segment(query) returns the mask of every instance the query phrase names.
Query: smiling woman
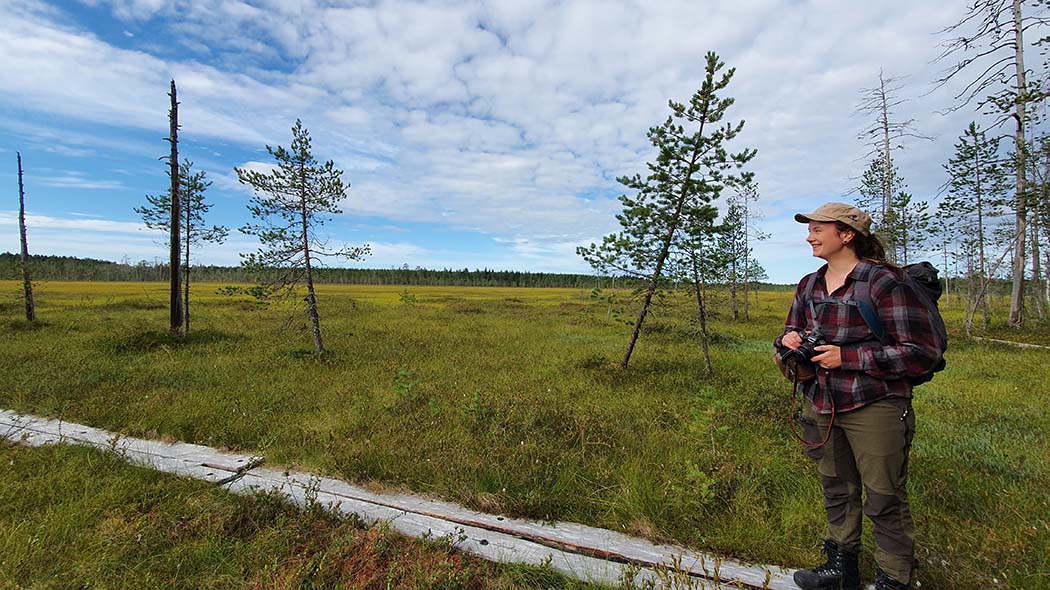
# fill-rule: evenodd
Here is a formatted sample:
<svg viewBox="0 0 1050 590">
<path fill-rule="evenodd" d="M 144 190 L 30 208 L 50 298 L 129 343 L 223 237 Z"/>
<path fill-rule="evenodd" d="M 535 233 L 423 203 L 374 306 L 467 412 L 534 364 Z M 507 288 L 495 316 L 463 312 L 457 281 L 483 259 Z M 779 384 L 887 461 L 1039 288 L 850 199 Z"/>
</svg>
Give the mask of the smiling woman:
<svg viewBox="0 0 1050 590">
<path fill-rule="evenodd" d="M 843 203 L 826 203 L 812 213 L 795 215 L 796 221 L 809 224 L 808 238 L 814 256 L 826 260 L 828 264 L 800 281 L 782 336 L 774 342 L 782 358 L 820 369 L 801 386 L 808 400 L 802 422 L 808 453 L 818 464 L 828 525 L 824 549 L 826 562 L 809 570 L 801 570 L 793 577 L 802 590 L 857 589 L 861 586 L 858 555 L 860 550 L 862 517 L 867 513 L 875 528 L 876 590 L 909 589 L 914 567 L 915 535 L 907 494 L 907 467 L 915 421 L 911 405 L 912 380 L 939 363 L 944 346 L 921 299 L 897 267 L 887 264 L 882 243 L 870 230 L 873 221 L 867 213 Z M 860 305 L 869 298 L 886 332 L 885 337 L 875 336 Z M 867 287 L 870 297 L 860 294 Z"/>
</svg>

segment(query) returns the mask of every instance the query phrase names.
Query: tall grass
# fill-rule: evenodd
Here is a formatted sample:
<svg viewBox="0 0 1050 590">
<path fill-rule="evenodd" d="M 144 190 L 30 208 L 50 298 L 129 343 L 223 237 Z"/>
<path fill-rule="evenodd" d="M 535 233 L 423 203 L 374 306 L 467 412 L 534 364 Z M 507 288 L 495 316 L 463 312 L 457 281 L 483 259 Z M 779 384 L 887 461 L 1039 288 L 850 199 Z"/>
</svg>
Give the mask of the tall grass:
<svg viewBox="0 0 1050 590">
<path fill-rule="evenodd" d="M 582 290 L 321 286 L 318 297 L 325 342 L 334 353 L 321 359 L 312 355 L 305 317 L 286 307 L 260 308 L 248 299 L 216 295 L 217 285 L 196 286 L 195 329 L 184 343 L 166 337 L 163 284 L 48 283 L 38 289 L 38 314 L 47 324 L 32 328 L 0 308 L 5 335 L 0 342 L 0 406 L 70 419 L 139 436 L 155 436 L 265 453 L 270 462 L 292 464 L 356 481 L 438 495 L 476 508 L 529 517 L 579 521 L 767 563 L 801 566 L 813 562 L 823 530 L 822 502 L 815 470 L 790 437 L 787 420 L 790 389 L 771 365 L 771 340 L 780 331 L 791 293 L 760 292 L 749 323 L 712 319 L 714 375 L 705 374 L 687 300 L 671 304 L 650 320 L 628 371 L 616 368 L 630 327 L 608 318 L 607 307 Z M 920 578 L 927 587 L 984 588 L 992 577 L 1008 588 L 1050 587 L 1050 565 L 1048 399 L 1043 393 L 1050 378 L 1047 353 L 952 340 L 948 369 L 917 391 L 918 431 L 913 449 L 911 488 L 920 541 Z M 948 309 L 948 322 L 954 327 L 961 311 Z M 1048 331 L 1025 334 L 1040 341 Z"/>
</svg>

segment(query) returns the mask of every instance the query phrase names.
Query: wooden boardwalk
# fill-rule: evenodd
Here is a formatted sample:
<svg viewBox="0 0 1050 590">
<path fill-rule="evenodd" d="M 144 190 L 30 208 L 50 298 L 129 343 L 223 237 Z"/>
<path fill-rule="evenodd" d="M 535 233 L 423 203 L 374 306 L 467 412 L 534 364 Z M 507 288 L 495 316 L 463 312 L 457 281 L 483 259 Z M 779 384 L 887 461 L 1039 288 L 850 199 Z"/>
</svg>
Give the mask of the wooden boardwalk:
<svg viewBox="0 0 1050 590">
<path fill-rule="evenodd" d="M 371 492 L 339 480 L 264 465 L 263 457 L 223 452 L 206 446 L 184 443 L 169 443 L 128 437 L 87 426 L 0 410 L 0 437 L 32 446 L 60 443 L 83 445 L 116 453 L 132 463 L 169 473 L 206 480 L 236 492 L 277 491 L 296 504 L 318 503 L 334 511 L 357 514 L 366 523 L 386 523 L 393 530 L 414 538 L 448 538 L 457 549 L 491 561 L 546 565 L 572 578 L 616 586 L 627 576 L 637 588 L 652 584 L 657 588 L 749 589 L 798 590 L 791 580 L 791 570 L 725 560 L 677 546 L 656 544 L 612 531 L 565 522 L 539 522 L 472 511 L 458 505 L 405 494 Z"/>
</svg>

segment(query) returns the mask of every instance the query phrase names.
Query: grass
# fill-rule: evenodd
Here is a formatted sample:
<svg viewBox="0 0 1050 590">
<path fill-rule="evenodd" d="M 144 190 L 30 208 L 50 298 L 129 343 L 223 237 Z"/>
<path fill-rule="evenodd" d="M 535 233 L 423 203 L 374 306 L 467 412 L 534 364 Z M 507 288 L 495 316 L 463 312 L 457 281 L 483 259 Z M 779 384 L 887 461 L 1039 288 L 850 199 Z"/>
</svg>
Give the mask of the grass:
<svg viewBox="0 0 1050 590">
<path fill-rule="evenodd" d="M 281 589 L 332 588 L 386 589 L 505 590 L 520 588 L 557 588 L 585 590 L 597 587 L 563 578 L 547 568 L 495 565 L 451 551 L 448 539 L 410 540 L 390 532 L 386 526 L 365 527 L 352 519 L 336 517 L 315 505 L 296 510 L 273 495 L 240 496 L 229 494 L 205 482 L 179 478 L 128 465 L 114 455 L 94 450 L 63 446 L 27 448 L 0 441 L 0 461 L 5 467 L 4 483 L 0 488 L 0 589 L 32 588 Z"/>
<path fill-rule="evenodd" d="M 32 328 L 17 320 L 18 308 L 0 311 L 0 406 L 73 420 L 134 435 L 173 439 L 264 453 L 271 463 L 286 463 L 355 481 L 442 496 L 479 509 L 544 519 L 574 520 L 765 563 L 801 566 L 814 562 L 824 525 L 816 471 L 792 439 L 787 424 L 789 388 L 772 366 L 770 341 L 781 329 L 791 293 L 759 293 L 750 322 L 732 322 L 722 314 L 712 320 L 714 376 L 704 374 L 700 348 L 688 325 L 688 301 L 673 303 L 650 319 L 628 372 L 617 368 L 630 327 L 609 318 L 607 306 L 581 290 L 320 286 L 319 298 L 327 357 L 314 357 L 304 315 L 283 307 L 261 308 L 248 299 L 216 295 L 219 285 L 196 285 L 191 336 L 181 343 L 167 337 L 164 284 L 51 283 L 37 289 L 38 313 L 47 325 Z M 1050 401 L 1041 393 L 1050 379 L 1046 353 L 956 340 L 952 340 L 947 369 L 917 391 L 918 431 L 913 449 L 911 489 L 919 536 L 920 578 L 926 588 L 982 589 L 993 576 L 1006 588 L 1050 588 L 1050 490 Z M 1031 341 L 1050 342 L 1045 325 L 1022 334 Z M 961 323 L 961 310 L 946 309 L 950 330 Z M 0 283 L 0 292 L 17 293 L 16 283 Z M 996 330 L 1004 321 L 1005 310 L 997 310 Z"/>
</svg>

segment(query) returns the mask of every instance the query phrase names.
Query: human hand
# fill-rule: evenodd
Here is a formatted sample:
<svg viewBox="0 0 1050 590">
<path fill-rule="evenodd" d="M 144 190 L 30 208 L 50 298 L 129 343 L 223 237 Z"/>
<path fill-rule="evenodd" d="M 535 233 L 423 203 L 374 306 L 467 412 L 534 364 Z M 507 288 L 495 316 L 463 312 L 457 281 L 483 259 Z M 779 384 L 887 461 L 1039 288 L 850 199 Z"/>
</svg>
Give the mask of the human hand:
<svg viewBox="0 0 1050 590">
<path fill-rule="evenodd" d="M 815 351 L 821 352 L 821 354 L 812 357 L 812 362 L 827 370 L 836 369 L 842 367 L 841 348 L 835 345 L 821 345 L 814 348 Z"/>
<path fill-rule="evenodd" d="M 781 340 L 782 345 L 792 350 L 796 350 L 802 343 L 802 338 L 799 332 L 793 331 L 784 335 Z"/>
</svg>

